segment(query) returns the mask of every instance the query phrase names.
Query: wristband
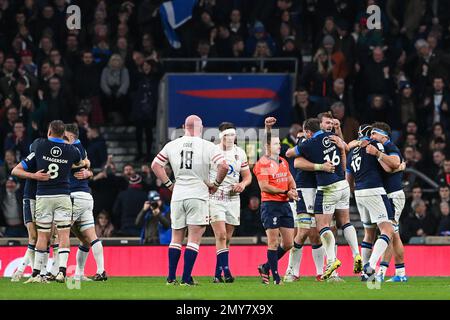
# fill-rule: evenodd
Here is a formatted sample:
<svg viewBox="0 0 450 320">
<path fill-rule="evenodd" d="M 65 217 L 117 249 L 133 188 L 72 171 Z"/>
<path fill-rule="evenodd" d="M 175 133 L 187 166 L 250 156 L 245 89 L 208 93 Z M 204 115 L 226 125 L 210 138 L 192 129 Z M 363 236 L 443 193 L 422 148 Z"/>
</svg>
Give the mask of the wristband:
<svg viewBox="0 0 450 320">
<path fill-rule="evenodd" d="M 323 164 L 314 164 L 314 171 L 322 171 L 323 169 Z"/>
<path fill-rule="evenodd" d="M 214 186 L 218 187 L 216 188 L 220 187 L 221 183 L 219 183 L 216 179 L 213 184 L 214 184 Z"/>
<path fill-rule="evenodd" d="M 164 183 L 164 184 L 166 188 L 170 188 L 173 184 L 173 183 L 169 178 L 169 180 Z"/>
<path fill-rule="evenodd" d="M 377 156 L 378 161 L 381 161 L 383 157 L 383 153 L 381 151 L 378 157 Z"/>
</svg>

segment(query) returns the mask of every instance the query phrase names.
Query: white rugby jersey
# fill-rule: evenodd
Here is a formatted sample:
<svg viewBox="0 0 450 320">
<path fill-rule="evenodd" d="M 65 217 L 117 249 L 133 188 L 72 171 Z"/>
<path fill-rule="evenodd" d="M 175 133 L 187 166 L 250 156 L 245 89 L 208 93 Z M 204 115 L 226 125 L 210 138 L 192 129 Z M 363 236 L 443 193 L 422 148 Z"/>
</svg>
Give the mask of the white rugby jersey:
<svg viewBox="0 0 450 320">
<path fill-rule="evenodd" d="M 246 153 L 243 149 L 235 145 L 233 147 L 231 150 L 223 151 L 220 145 L 215 145 L 215 150 L 223 155 L 229 167 L 227 175 L 219 188 L 215 194 L 210 195 L 210 199 L 228 201 L 234 201 L 239 200 L 239 194 L 231 193 L 231 189 L 235 184 L 239 183 L 240 178 L 240 174 L 242 170 L 249 170 L 249 167 Z M 210 171 L 210 181 L 214 181 L 217 175 L 217 166 L 213 166 Z"/>
<path fill-rule="evenodd" d="M 199 137 L 183 136 L 166 144 L 162 150 L 158 154 L 155 159 L 156 162 L 163 166 L 170 162 L 175 178 L 175 183 L 172 196 L 172 201 L 178 201 L 195 198 L 206 200 L 209 198 L 209 191 L 208 186 L 204 183 L 209 181 L 209 173 L 212 167 L 217 169 L 217 165 L 221 163 L 224 159 L 220 151 L 216 149 L 213 143 Z"/>
</svg>

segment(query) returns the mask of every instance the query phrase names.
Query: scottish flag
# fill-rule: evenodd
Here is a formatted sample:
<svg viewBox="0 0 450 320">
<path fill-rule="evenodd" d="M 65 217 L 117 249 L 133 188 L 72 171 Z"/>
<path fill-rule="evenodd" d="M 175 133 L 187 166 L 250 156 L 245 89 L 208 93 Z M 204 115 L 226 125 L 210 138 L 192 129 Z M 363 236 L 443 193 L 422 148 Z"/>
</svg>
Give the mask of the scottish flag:
<svg viewBox="0 0 450 320">
<path fill-rule="evenodd" d="M 164 31 L 169 42 L 172 47 L 176 49 L 180 48 L 181 46 L 178 36 L 175 31 L 175 29 L 182 25 L 192 17 L 192 11 L 198 0 L 171 0 L 173 1 L 164 2 L 160 7 L 160 13 Z"/>
</svg>

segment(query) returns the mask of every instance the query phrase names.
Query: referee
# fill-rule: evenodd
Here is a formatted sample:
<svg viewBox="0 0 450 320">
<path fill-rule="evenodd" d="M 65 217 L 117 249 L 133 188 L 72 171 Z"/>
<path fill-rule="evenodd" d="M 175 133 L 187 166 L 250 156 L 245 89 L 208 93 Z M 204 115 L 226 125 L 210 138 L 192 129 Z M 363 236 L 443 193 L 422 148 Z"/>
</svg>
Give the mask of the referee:
<svg viewBox="0 0 450 320">
<path fill-rule="evenodd" d="M 278 270 L 278 261 L 293 246 L 294 230 L 294 219 L 291 208 L 289 204 L 289 200 L 297 200 L 298 196 L 295 182 L 290 172 L 288 162 L 280 156 L 281 146 L 279 136 L 272 135 L 271 128 L 276 122 L 276 118 L 268 117 L 265 121 L 265 126 L 267 135 L 266 148 L 266 153 L 255 165 L 253 169 L 258 181 L 259 186 L 261 190 L 261 220 L 265 229 L 268 240 L 267 263 L 258 266 L 258 270 L 263 284 L 269 284 L 270 269 L 272 272 L 274 283 L 278 285 L 282 283 Z M 281 233 L 281 245 L 279 242 L 279 236 Z"/>
</svg>

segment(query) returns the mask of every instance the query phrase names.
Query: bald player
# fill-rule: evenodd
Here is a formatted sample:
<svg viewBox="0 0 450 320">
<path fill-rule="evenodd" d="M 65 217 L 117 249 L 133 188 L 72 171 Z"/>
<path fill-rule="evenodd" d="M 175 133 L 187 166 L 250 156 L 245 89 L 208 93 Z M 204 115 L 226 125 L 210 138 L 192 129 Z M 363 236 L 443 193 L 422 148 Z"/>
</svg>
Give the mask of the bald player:
<svg viewBox="0 0 450 320">
<path fill-rule="evenodd" d="M 171 218 L 172 238 L 169 248 L 168 256 L 169 260 L 169 269 L 167 281 L 168 285 L 177 285 L 176 271 L 181 252 L 182 242 L 188 229 L 188 237 L 186 249 L 184 255 L 184 267 L 181 285 L 191 286 L 196 284 L 191 275 L 199 249 L 200 241 L 209 222 L 209 193 L 214 194 L 222 183 L 228 171 L 228 166 L 221 152 L 216 148 L 214 144 L 201 138 L 203 128 L 202 121 L 197 115 L 191 115 L 186 118 L 184 127 L 185 135 L 166 144 L 153 161 L 151 167 L 156 176 L 163 182 L 165 186 L 173 192 L 171 200 Z M 174 182 L 168 177 L 164 168 L 169 163 L 173 170 L 176 182 Z M 209 173 L 212 167 L 217 167 L 217 174 L 212 184 L 209 180 Z"/>
</svg>

